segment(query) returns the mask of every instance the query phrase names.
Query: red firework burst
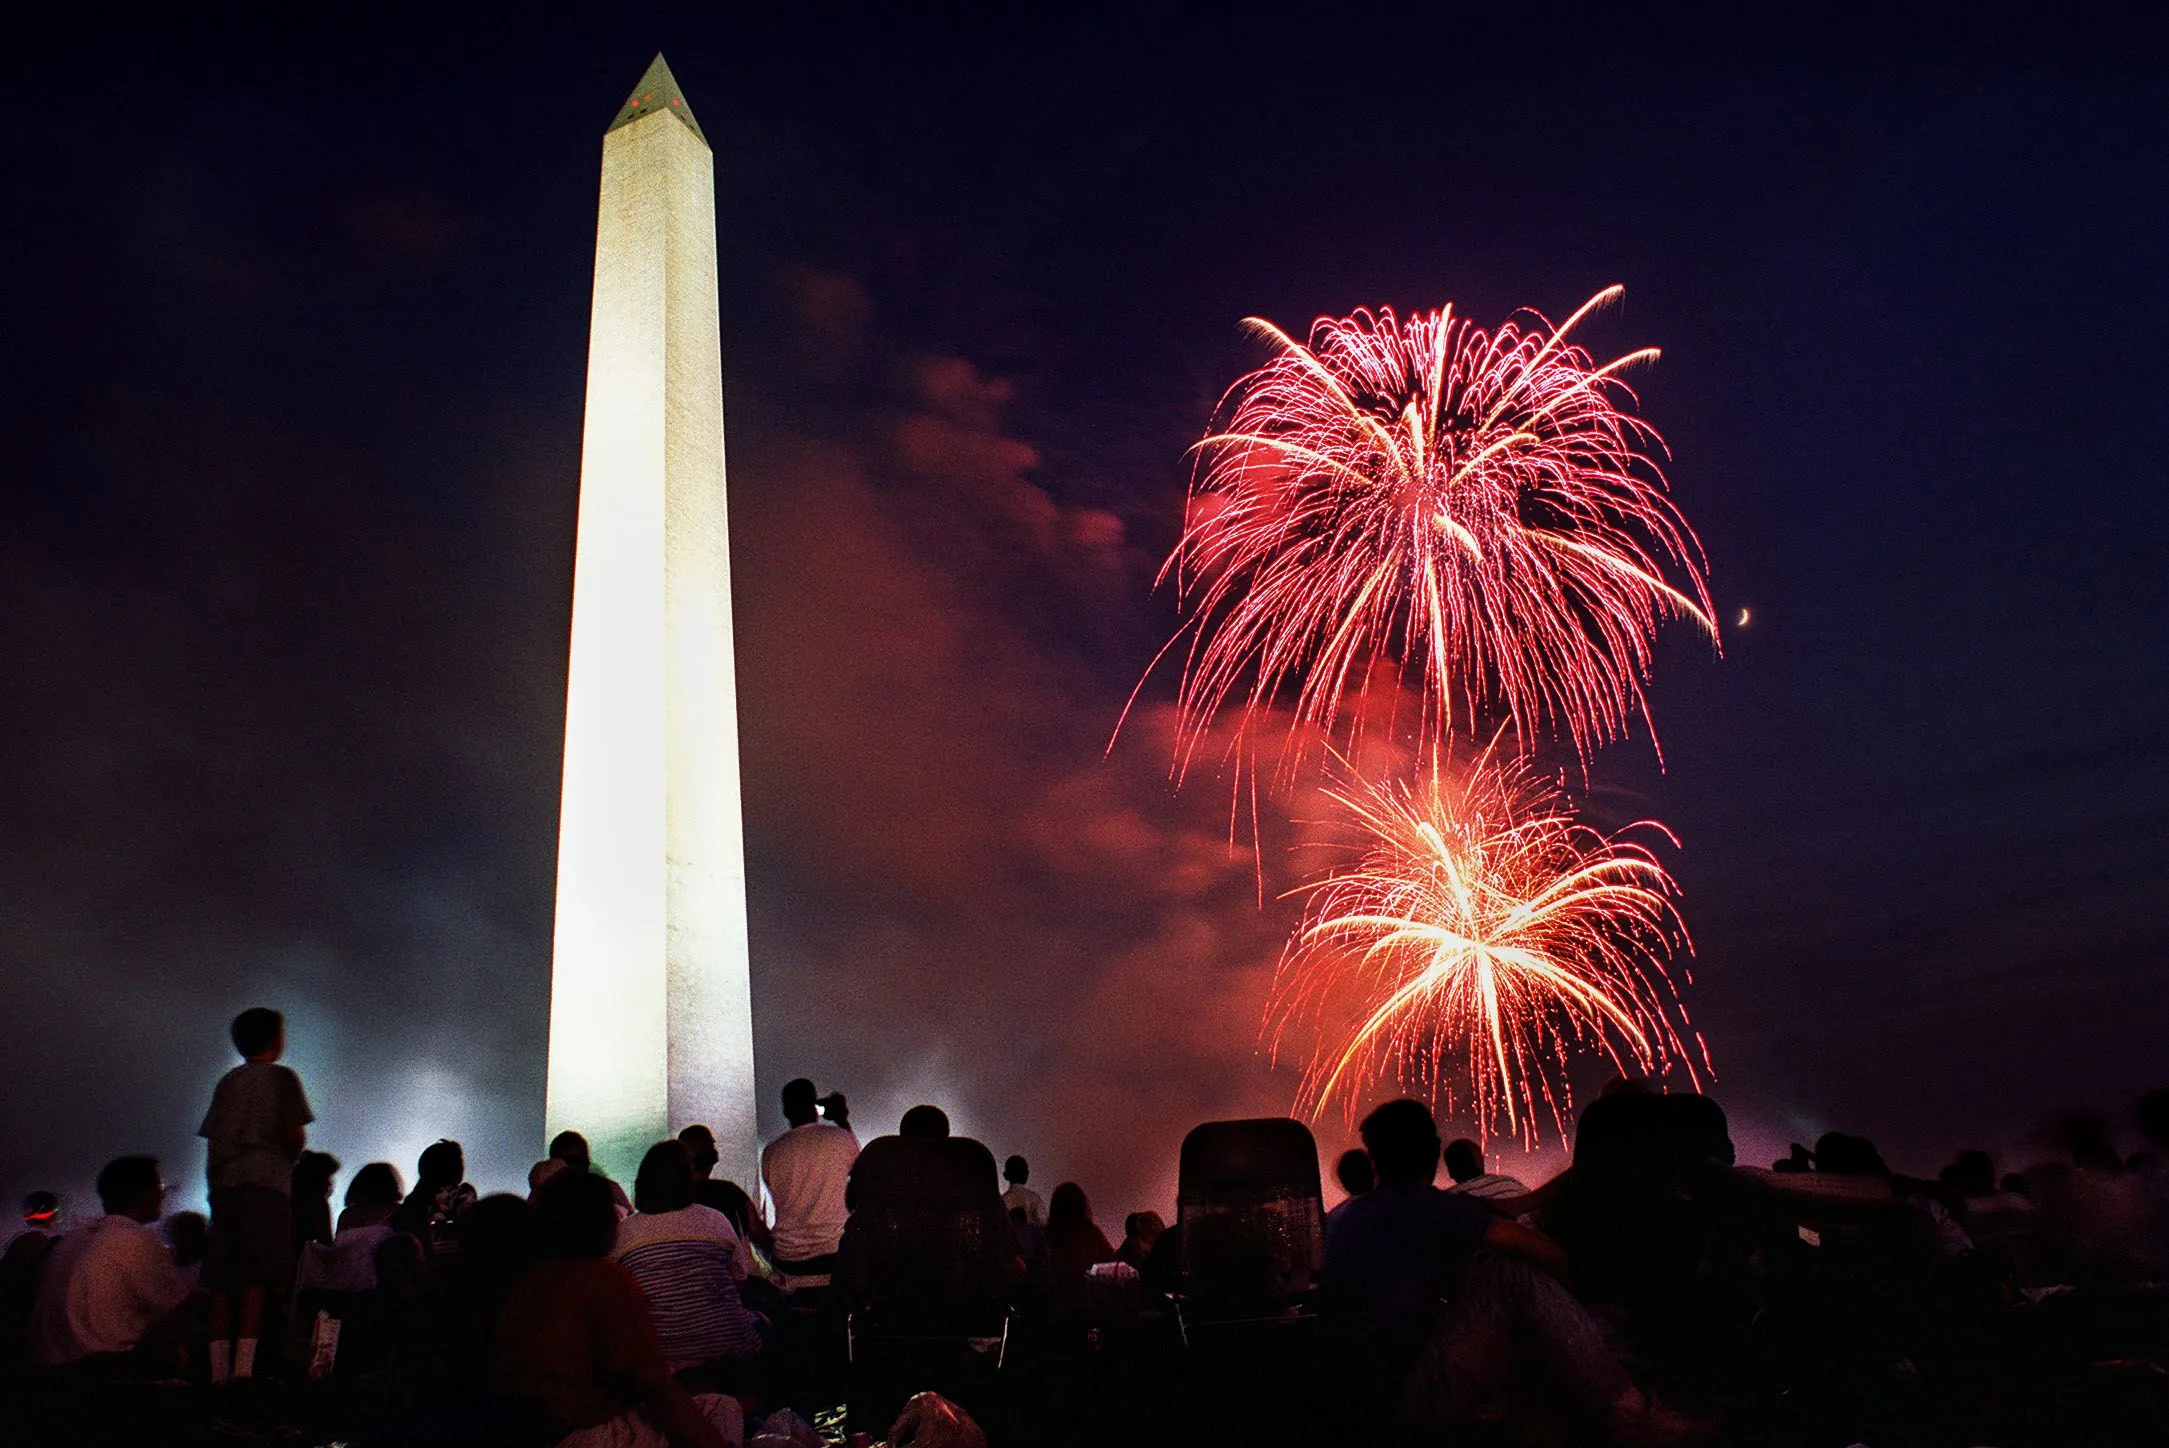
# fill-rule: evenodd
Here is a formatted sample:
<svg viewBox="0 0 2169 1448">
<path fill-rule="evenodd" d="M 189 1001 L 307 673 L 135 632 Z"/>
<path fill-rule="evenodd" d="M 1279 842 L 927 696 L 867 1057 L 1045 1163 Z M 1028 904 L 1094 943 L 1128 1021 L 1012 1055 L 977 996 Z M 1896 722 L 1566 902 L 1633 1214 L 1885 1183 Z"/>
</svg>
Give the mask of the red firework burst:
<svg viewBox="0 0 2169 1448">
<path fill-rule="evenodd" d="M 1618 286 L 1599 293 L 1556 329 L 1531 312 L 1486 331 L 1442 309 L 1399 320 L 1389 309 L 1316 322 L 1307 347 L 1257 318 L 1247 324 L 1279 348 L 1273 360 L 1236 383 L 1221 406 L 1226 425 L 1198 443 L 1188 527 L 1161 572 L 1181 587 L 1190 642 L 1179 695 L 1185 765 L 1211 723 L 1232 705 L 1241 714 L 1232 749 L 1239 754 L 1276 703 L 1292 706 L 1291 744 L 1306 725 L 1346 744 L 1364 729 L 1364 680 L 1380 663 L 1418 678 L 1426 735 L 1444 735 L 1503 710 L 1521 739 L 1564 733 L 1580 756 L 1649 715 L 1643 690 L 1658 624 L 1684 615 L 1716 638 L 1699 543 L 1666 494 L 1660 436 L 1626 408 L 1634 399 L 1619 373 L 1658 354 L 1649 348 L 1601 365 L 1566 336 L 1587 313 L 1621 293 Z"/>
</svg>

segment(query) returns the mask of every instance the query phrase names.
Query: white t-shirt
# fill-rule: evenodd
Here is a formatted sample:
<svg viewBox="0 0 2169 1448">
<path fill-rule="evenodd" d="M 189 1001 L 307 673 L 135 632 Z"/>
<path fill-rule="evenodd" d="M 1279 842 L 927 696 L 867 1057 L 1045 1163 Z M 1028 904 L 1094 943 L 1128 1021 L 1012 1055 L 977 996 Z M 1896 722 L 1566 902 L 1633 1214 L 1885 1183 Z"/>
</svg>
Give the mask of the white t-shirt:
<svg viewBox="0 0 2169 1448">
<path fill-rule="evenodd" d="M 767 1145 L 762 1154 L 762 1175 L 773 1209 L 773 1256 L 786 1261 L 804 1261 L 837 1251 L 849 1213 L 844 1200 L 850 1172 L 860 1148 L 850 1131 L 821 1121 L 793 1128 Z"/>
<path fill-rule="evenodd" d="M 189 1295 L 189 1285 L 157 1231 L 126 1216 L 108 1216 L 63 1236 L 51 1251 L 35 1307 L 31 1332 L 32 1347 L 40 1363 L 59 1366 L 94 1354 L 122 1352 L 134 1348 L 148 1329 Z"/>
<path fill-rule="evenodd" d="M 1025 1219 L 1030 1225 L 1045 1227 L 1045 1211 L 1043 1198 L 1034 1190 L 1022 1184 L 1010 1186 L 1004 1193 L 1001 1200 L 1005 1212 L 1013 1212 L 1021 1208 L 1025 1215 Z"/>
</svg>

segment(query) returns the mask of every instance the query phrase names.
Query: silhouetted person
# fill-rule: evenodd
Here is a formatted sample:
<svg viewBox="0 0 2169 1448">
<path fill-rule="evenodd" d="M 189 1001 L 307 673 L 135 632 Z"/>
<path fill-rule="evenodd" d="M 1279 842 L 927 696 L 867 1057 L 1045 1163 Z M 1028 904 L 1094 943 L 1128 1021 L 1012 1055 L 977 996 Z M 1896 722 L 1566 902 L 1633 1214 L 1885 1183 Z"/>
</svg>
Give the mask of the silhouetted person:
<svg viewBox="0 0 2169 1448">
<path fill-rule="evenodd" d="M 610 1427 L 596 1443 L 650 1443 L 657 1428 L 674 1448 L 720 1448 L 743 1437 L 742 1414 L 735 1400 L 713 1395 L 692 1396 L 671 1376 L 647 1301 L 631 1274 L 609 1258 L 619 1226 L 615 1203 L 606 1181 L 588 1172 L 568 1172 L 539 1192 L 533 1207 L 536 1242 L 542 1259 L 514 1285 L 498 1322 L 495 1381 L 498 1392 L 532 1404 L 550 1443 L 582 1430 Z"/>
<path fill-rule="evenodd" d="M 395 1230 L 390 1224 L 405 1195 L 398 1172 L 389 1162 L 375 1162 L 364 1165 L 350 1178 L 333 1240 L 328 1245 L 310 1244 L 302 1248 L 297 1274 L 297 1289 L 315 1289 L 331 1292 L 360 1293 L 374 1290 L 378 1286 L 376 1254 Z"/>
<path fill-rule="evenodd" d="M 47 1237 L 59 1234 L 63 1229 L 61 1203 L 57 1195 L 51 1191 L 38 1190 L 28 1193 L 22 1201 L 20 1217 L 22 1226 L 17 1238 L 11 1238 L 10 1245 L 22 1235 Z"/>
<path fill-rule="evenodd" d="M 548 1158 L 562 1163 L 565 1169 L 575 1173 L 596 1175 L 608 1183 L 612 1198 L 621 1216 L 631 1212 L 632 1206 L 622 1187 L 604 1174 L 596 1172 L 593 1168 L 589 1143 L 580 1132 L 567 1129 L 557 1134 L 549 1143 Z"/>
<path fill-rule="evenodd" d="M 359 1169 L 349 1181 L 337 1227 L 342 1232 L 354 1227 L 377 1226 L 388 1222 L 407 1194 L 395 1166 L 387 1162 L 371 1162 Z"/>
<path fill-rule="evenodd" d="M 1049 1201 L 1045 1232 L 1052 1276 L 1054 1314 L 1058 1320 L 1082 1319 L 1089 1305 L 1088 1277 L 1091 1267 L 1115 1259 L 1115 1251 L 1093 1219 L 1086 1195 L 1078 1184 L 1066 1181 L 1056 1187 Z"/>
<path fill-rule="evenodd" d="M 1482 1148 L 1473 1139 L 1459 1138 L 1445 1147 L 1444 1160 L 1447 1172 L 1455 1184 L 1451 1191 L 1480 1200 L 1500 1199 L 1528 1195 L 1528 1188 L 1519 1180 L 1508 1175 L 1486 1172 Z"/>
<path fill-rule="evenodd" d="M 460 1251 L 458 1222 L 477 1197 L 475 1189 L 465 1182 L 464 1152 L 459 1142 L 445 1138 L 425 1148 L 418 1159 L 415 1184 L 392 1218 L 392 1226 L 420 1241 L 428 1257 L 450 1256 Z"/>
<path fill-rule="evenodd" d="M 694 1181 L 695 1201 L 723 1213 L 741 1240 L 766 1251 L 770 1245 L 765 1224 L 761 1222 L 749 1196 L 735 1181 L 715 1178 L 712 1174 L 720 1159 L 711 1129 L 696 1123 L 681 1130 L 677 1138 L 685 1153 Z"/>
<path fill-rule="evenodd" d="M 244 1061 L 221 1078 L 198 1133 L 206 1142 L 212 1237 L 201 1277 L 210 1294 L 210 1369 L 213 1382 L 252 1375 L 268 1297 L 286 1291 L 294 1274 L 291 1173 L 305 1146 L 305 1128 L 314 1119 L 296 1073 L 276 1063 L 284 1050 L 283 1017 L 275 1010 L 259 1007 L 243 1011 L 231 1025 L 231 1042 Z"/>
<path fill-rule="evenodd" d="M 1166 1230 L 1165 1221 L 1157 1212 L 1146 1210 L 1129 1214 L 1125 1221 L 1125 1238 L 1115 1253 L 1115 1260 L 1123 1262 L 1142 1272 L 1156 1245 Z"/>
<path fill-rule="evenodd" d="M 294 1249 L 298 1253 L 305 1242 L 328 1244 L 334 1235 L 330 1203 L 335 1177 L 340 1167 L 338 1160 L 326 1153 L 304 1150 L 294 1164 L 290 1179 L 290 1193 Z"/>
<path fill-rule="evenodd" d="M 900 1121 L 897 1134 L 907 1139 L 921 1139 L 936 1140 L 948 1138 L 951 1133 L 951 1125 L 945 1112 L 937 1106 L 923 1104 L 907 1109 Z"/>
<path fill-rule="evenodd" d="M 1814 1154 L 1817 1171 L 1831 1175 L 1889 1179 L 1892 1174 L 1874 1143 L 1866 1138 L 1839 1132 L 1829 1132 L 1818 1138 Z"/>
<path fill-rule="evenodd" d="M 1029 1163 L 1023 1156 L 1012 1154 L 1003 1163 L 1003 1177 L 1007 1187 L 1002 1196 L 1004 1208 L 1012 1213 L 1022 1210 L 1024 1220 L 1033 1226 L 1042 1227 L 1046 1226 L 1046 1206 L 1039 1194 L 1027 1185 L 1030 1177 Z"/>
<path fill-rule="evenodd" d="M 165 1187 L 155 1158 L 134 1156 L 115 1159 L 100 1172 L 96 1186 L 106 1216 L 66 1234 L 53 1249 L 45 1265 L 31 1327 L 33 1354 L 45 1365 L 62 1366 L 100 1359 L 105 1370 L 141 1368 L 143 1376 L 163 1376 L 178 1364 L 124 1364 L 154 1326 L 189 1295 L 190 1288 L 161 1235 L 150 1227 L 162 1214 Z M 279 1243 L 287 1241 L 282 1220 Z"/>
<path fill-rule="evenodd" d="M 694 1201 L 694 1180 L 682 1145 L 671 1141 L 657 1143 L 644 1156 L 635 1184 L 635 1213 L 619 1223 L 612 1255 L 637 1281 L 650 1304 L 663 1354 L 674 1373 L 698 1368 L 711 1375 L 706 1385 L 725 1391 L 748 1391 L 746 1369 L 761 1347 L 758 1326 L 740 1297 L 749 1259 L 740 1238 L 722 1212 Z"/>
<path fill-rule="evenodd" d="M 782 1088 L 781 1105 L 789 1128 L 762 1150 L 762 1175 L 773 1210 L 772 1262 L 790 1290 L 827 1284 L 848 1218 L 848 1182 L 860 1147 L 850 1131 L 821 1120 L 816 1089 L 810 1079 L 796 1078 Z"/>
<path fill-rule="evenodd" d="M 1501 1217 L 1479 1201 L 1440 1190 L 1433 1184 L 1442 1148 L 1430 1110 L 1421 1102 L 1403 1099 L 1376 1108 L 1361 1125 L 1379 1184 L 1336 1219 L 1327 1234 L 1322 1300 L 1329 1347 L 1375 1419 L 1401 1421 L 1427 1440 L 1441 1438 L 1488 1406 L 1515 1373 L 1538 1373 L 1547 1399 L 1584 1417 L 1658 1437 L 1676 1421 L 1649 1405 L 1605 1345 L 1599 1327 L 1546 1271 L 1563 1265 L 1564 1255 L 1550 1239 Z"/>
<path fill-rule="evenodd" d="M 0 1257 L 0 1382 L 30 1363 L 29 1328 L 39 1284 L 51 1252 L 60 1235 L 60 1203 L 55 1193 L 33 1190 L 22 1203 L 22 1229 L 11 1237 Z"/>
</svg>

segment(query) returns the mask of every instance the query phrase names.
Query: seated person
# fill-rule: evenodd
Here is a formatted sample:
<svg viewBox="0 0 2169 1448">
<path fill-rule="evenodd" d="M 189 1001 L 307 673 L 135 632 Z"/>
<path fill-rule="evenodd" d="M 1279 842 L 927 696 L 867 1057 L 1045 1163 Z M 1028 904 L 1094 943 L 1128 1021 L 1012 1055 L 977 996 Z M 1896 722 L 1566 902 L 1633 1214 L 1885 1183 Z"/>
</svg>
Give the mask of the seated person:
<svg viewBox="0 0 2169 1448">
<path fill-rule="evenodd" d="M 1076 1320 L 1085 1316 L 1090 1300 L 1089 1278 L 1092 1267 L 1115 1259 L 1115 1251 L 1092 1216 L 1086 1195 L 1077 1183 L 1065 1182 L 1056 1187 L 1050 1202 L 1044 1230 L 1049 1254 L 1053 1293 L 1052 1310 L 1058 1320 Z"/>
<path fill-rule="evenodd" d="M 1336 1217 L 1327 1234 L 1321 1303 L 1329 1347 L 1376 1416 L 1429 1438 L 1443 1438 L 1487 1408 L 1510 1386 L 1535 1387 L 1535 1399 L 1577 1418 L 1641 1441 L 1661 1441 L 1684 1432 L 1684 1424 L 1643 1397 L 1604 1342 L 1600 1328 L 1549 1273 L 1565 1263 L 1560 1247 L 1541 1234 L 1501 1217 L 1480 1201 L 1435 1187 L 1441 1144 L 1430 1109 L 1416 1100 L 1400 1100 L 1377 1107 L 1361 1125 L 1379 1184 Z"/>
<path fill-rule="evenodd" d="M 684 1148 L 675 1140 L 658 1143 L 647 1152 L 636 1177 L 633 1214 L 620 1221 L 611 1257 L 632 1275 L 648 1300 L 665 1359 L 674 1373 L 702 1367 L 713 1381 L 735 1388 L 762 1344 L 757 1319 L 743 1304 L 739 1288 L 745 1277 L 740 1239 L 723 1213 L 694 1201 L 694 1181 Z"/>
<path fill-rule="evenodd" d="M 423 1150 L 417 1164 L 417 1184 L 390 1218 L 392 1227 L 420 1241 L 427 1257 L 454 1256 L 458 1251 L 458 1219 L 477 1198 L 476 1189 L 464 1181 L 464 1150 L 456 1140 L 442 1139 Z"/>
<path fill-rule="evenodd" d="M 761 1220 L 748 1193 L 734 1181 L 712 1176 L 721 1159 L 711 1129 L 696 1123 L 677 1133 L 692 1172 L 696 1202 L 724 1213 L 742 1242 L 741 1258 L 749 1274 L 754 1271 L 753 1248 L 767 1254 L 772 1246 L 766 1223 Z"/>
<path fill-rule="evenodd" d="M 543 1258 L 515 1284 L 498 1323 L 494 1380 L 499 1393 L 531 1405 L 549 1441 L 565 1448 L 734 1448 L 743 1441 L 743 1417 L 736 1400 L 715 1394 L 690 1395 L 670 1373 L 647 1301 L 631 1274 L 609 1258 L 619 1223 L 608 1181 L 588 1173 L 574 1171 L 547 1185 L 534 1203 L 536 1238 Z"/>
<path fill-rule="evenodd" d="M 1157 1212 L 1146 1210 L 1130 1214 L 1125 1220 L 1125 1238 L 1116 1253 L 1116 1260 L 1142 1271 L 1160 1237 L 1166 1230 L 1166 1223 Z"/>
<path fill-rule="evenodd" d="M 189 1297 L 190 1285 L 161 1236 L 150 1226 L 161 1218 L 165 1188 L 156 1158 L 132 1156 L 115 1159 L 99 1173 L 97 1188 L 106 1216 L 64 1235 L 48 1255 L 33 1314 L 30 1339 L 36 1360 L 48 1366 L 83 1364 L 159 1376 L 178 1367 L 178 1358 L 171 1364 L 133 1363 L 129 1360 L 157 1324 Z"/>
<path fill-rule="evenodd" d="M 389 1224 L 405 1195 L 396 1168 L 385 1162 L 374 1162 L 359 1169 L 349 1183 L 335 1235 L 329 1245 L 311 1244 L 303 1248 L 297 1273 L 297 1289 L 364 1293 L 377 1286 L 376 1254 L 395 1229 Z"/>
<path fill-rule="evenodd" d="M 1460 1138 L 1446 1146 L 1444 1157 L 1446 1168 L 1455 1185 L 1450 1190 L 1454 1193 L 1482 1200 L 1504 1199 L 1528 1195 L 1529 1190 L 1523 1182 L 1511 1176 L 1486 1171 L 1484 1153 L 1478 1143 L 1471 1139 Z"/>
<path fill-rule="evenodd" d="M 581 1133 L 569 1129 L 557 1134 L 549 1143 L 549 1160 L 560 1162 L 564 1169 L 576 1173 L 597 1175 L 607 1182 L 616 1209 L 621 1217 L 630 1214 L 633 1208 L 622 1187 L 602 1173 L 593 1171 L 590 1145 Z"/>
<path fill-rule="evenodd" d="M 796 1077 L 782 1089 L 782 1109 L 790 1130 L 767 1144 L 761 1156 L 761 1176 L 774 1211 L 771 1258 L 789 1290 L 827 1286 L 848 1216 L 847 1185 L 860 1148 L 851 1130 L 823 1121 L 816 1088 L 810 1080 Z"/>
</svg>

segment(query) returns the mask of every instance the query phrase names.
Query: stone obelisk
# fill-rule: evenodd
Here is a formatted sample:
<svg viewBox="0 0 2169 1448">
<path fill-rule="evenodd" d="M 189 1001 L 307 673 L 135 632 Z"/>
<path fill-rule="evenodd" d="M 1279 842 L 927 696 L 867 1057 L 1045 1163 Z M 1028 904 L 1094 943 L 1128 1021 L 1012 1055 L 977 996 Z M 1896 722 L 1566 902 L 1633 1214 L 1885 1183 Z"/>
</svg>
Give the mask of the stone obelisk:
<svg viewBox="0 0 2169 1448">
<path fill-rule="evenodd" d="M 723 1173 L 748 1182 L 757 1162 L 747 924 L 727 520 L 712 152 L 660 54 L 604 135 L 578 521 L 559 848 L 546 1111 L 549 1133 L 571 1128 L 588 1136 L 596 1164 L 629 1184 L 646 1147 L 685 1125 L 702 1121 L 715 1132 Z"/>
</svg>

